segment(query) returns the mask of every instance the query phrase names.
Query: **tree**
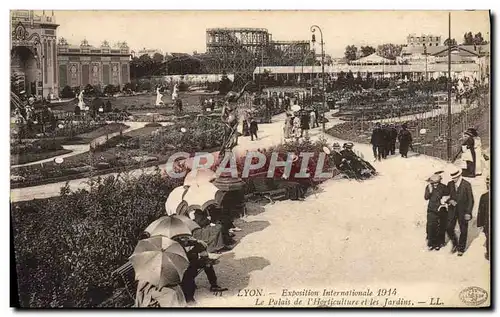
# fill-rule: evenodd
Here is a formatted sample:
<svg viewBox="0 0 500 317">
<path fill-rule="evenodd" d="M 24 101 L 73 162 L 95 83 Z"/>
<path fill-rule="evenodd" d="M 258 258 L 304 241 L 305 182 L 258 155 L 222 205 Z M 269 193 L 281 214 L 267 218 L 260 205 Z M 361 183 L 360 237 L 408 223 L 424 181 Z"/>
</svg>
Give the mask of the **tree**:
<svg viewBox="0 0 500 317">
<path fill-rule="evenodd" d="M 159 53 L 156 53 L 154 54 L 152 59 L 155 64 L 160 64 L 164 62 L 164 57 L 163 55 Z"/>
<path fill-rule="evenodd" d="M 219 94 L 223 94 L 224 95 L 230 91 L 232 86 L 232 81 L 224 74 L 222 77 L 220 82 L 219 83 Z M 264 74 L 266 71 L 265 69 Z"/>
<path fill-rule="evenodd" d="M 473 44 L 476 45 L 483 45 L 488 44 L 488 42 L 484 40 L 483 36 L 482 35 L 480 31 L 479 33 L 478 33 L 474 35 L 474 39 Z"/>
<path fill-rule="evenodd" d="M 360 50 L 361 50 L 362 57 L 368 56 L 376 52 L 375 48 L 371 46 L 361 46 Z"/>
<path fill-rule="evenodd" d="M 355 60 L 357 57 L 357 47 L 353 45 L 349 45 L 345 48 L 345 52 L 344 54 L 346 59 L 349 61 Z"/>
<path fill-rule="evenodd" d="M 397 57 L 401 55 L 402 47 L 402 45 L 398 45 L 390 43 L 386 43 L 386 44 L 379 45 L 377 48 L 377 54 L 383 57 L 388 59 L 395 60 L 396 58 Z"/>
<path fill-rule="evenodd" d="M 473 37 L 472 32 L 468 32 L 464 34 L 464 39 L 463 44 L 466 45 L 474 45 L 474 35 Z"/>
<path fill-rule="evenodd" d="M 481 45 L 488 44 L 488 42 L 484 40 L 483 36 L 482 36 L 481 32 L 477 32 L 474 36 L 472 32 L 466 32 L 468 33 L 464 33 L 464 37 L 463 44 L 466 45 Z"/>
<path fill-rule="evenodd" d="M 448 38 L 444 41 L 444 45 L 447 46 L 453 46 L 457 45 L 457 41 L 455 39 L 451 39 L 451 42 L 449 38 Z"/>
</svg>

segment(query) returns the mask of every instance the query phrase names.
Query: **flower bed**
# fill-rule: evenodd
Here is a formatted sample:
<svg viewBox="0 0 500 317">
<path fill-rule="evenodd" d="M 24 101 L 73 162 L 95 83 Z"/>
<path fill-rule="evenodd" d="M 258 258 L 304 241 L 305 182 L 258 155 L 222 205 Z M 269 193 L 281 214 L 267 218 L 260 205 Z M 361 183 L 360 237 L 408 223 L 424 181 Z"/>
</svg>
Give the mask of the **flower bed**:
<svg viewBox="0 0 500 317">
<path fill-rule="evenodd" d="M 205 151 L 215 151 L 220 147 L 223 136 L 223 127 L 220 120 L 202 119 L 198 121 L 189 120 L 165 127 L 158 128 L 151 132 L 149 127 L 142 130 L 150 133 L 131 136 L 126 134 L 111 138 L 104 144 L 96 147 L 94 151 L 84 153 L 68 158 L 61 164 L 51 162 L 10 169 L 12 174 L 20 177 L 11 181 L 13 185 L 24 187 L 69 180 L 81 177 L 88 177 L 88 171 L 82 174 L 81 168 L 88 168 L 101 174 L 115 172 L 117 167 L 124 171 L 144 166 L 145 162 L 132 159 L 133 157 L 150 156 L 158 157 L 157 164 L 165 163 L 170 155 L 180 151 L 187 152 L 194 156 L 194 152 Z M 181 132 L 181 128 L 185 128 L 187 132 Z"/>
<path fill-rule="evenodd" d="M 47 139 L 24 141 L 20 142 L 19 140 L 11 140 L 10 149 L 11 156 L 10 161 L 12 165 L 23 164 L 52 157 L 60 155 L 72 152 L 70 150 L 66 150 L 62 147 L 61 142 L 57 140 Z"/>
<path fill-rule="evenodd" d="M 24 164 L 28 163 L 46 159 L 70 153 L 72 152 L 71 150 L 61 149 L 60 149 L 48 152 L 34 153 L 29 153 L 20 155 L 12 154 L 10 157 L 11 166 L 12 165 Z"/>
</svg>

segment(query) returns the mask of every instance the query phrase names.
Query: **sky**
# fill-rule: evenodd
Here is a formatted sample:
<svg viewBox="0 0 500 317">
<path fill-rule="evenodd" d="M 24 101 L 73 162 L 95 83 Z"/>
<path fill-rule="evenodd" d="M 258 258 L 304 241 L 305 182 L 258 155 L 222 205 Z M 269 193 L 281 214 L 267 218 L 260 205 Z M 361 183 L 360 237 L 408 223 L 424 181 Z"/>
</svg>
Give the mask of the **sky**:
<svg viewBox="0 0 500 317">
<path fill-rule="evenodd" d="M 199 53 L 206 51 L 206 29 L 220 27 L 237 27 L 266 28 L 272 35 L 274 40 L 311 40 L 310 27 L 314 24 L 320 26 L 323 32 L 325 45 L 325 52 L 333 57 L 342 57 L 346 46 L 353 44 L 357 46 L 366 45 L 376 46 L 385 43 L 406 44 L 406 36 L 411 33 L 441 35 L 443 40 L 448 37 L 448 11 L 139 11 L 135 11 L 55 11 L 56 22 L 60 25 L 58 29 L 58 37 L 64 37 L 70 44 L 79 45 L 84 38 L 88 40 L 89 44 L 98 46 L 105 40 L 111 43 L 126 41 L 131 49 L 137 51 L 143 48 L 158 49 L 164 52 L 180 52 L 191 53 L 195 50 Z M 490 21 L 488 11 L 452 11 L 452 36 L 461 44 L 464 32 L 482 33 L 485 39 L 489 40 Z M 316 51 L 320 51 L 316 42 Z M 318 42 L 321 37 L 316 35 Z"/>
</svg>

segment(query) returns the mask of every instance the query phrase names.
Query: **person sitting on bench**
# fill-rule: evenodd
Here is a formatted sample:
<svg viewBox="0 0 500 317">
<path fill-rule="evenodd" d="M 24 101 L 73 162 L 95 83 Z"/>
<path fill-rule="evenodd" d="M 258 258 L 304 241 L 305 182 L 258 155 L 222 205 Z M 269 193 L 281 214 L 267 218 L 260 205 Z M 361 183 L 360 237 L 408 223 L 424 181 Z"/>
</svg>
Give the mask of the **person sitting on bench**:
<svg viewBox="0 0 500 317">
<path fill-rule="evenodd" d="M 182 278 L 181 287 L 185 297 L 186 302 L 189 304 L 195 303 L 194 294 L 195 294 L 196 286 L 195 279 L 198 274 L 199 269 L 203 268 L 207 276 L 211 286 L 210 289 L 213 292 L 221 292 L 229 289 L 220 287 L 217 283 L 217 277 L 213 266 L 214 260 L 209 255 L 207 251 L 207 244 L 190 236 L 183 235 L 181 236 L 173 237 L 172 239 L 178 242 L 185 250 L 190 263 Z"/>
<path fill-rule="evenodd" d="M 193 237 L 199 240 L 204 241 L 208 246 L 206 251 L 211 253 L 216 252 L 227 251 L 232 249 L 231 245 L 226 245 L 224 240 L 224 236 L 222 230 L 222 225 L 213 223 L 209 210 L 214 207 L 210 206 L 204 210 L 198 209 L 194 210 L 189 213 L 189 217 L 200 226 L 200 229 L 195 229 L 193 232 Z"/>
</svg>

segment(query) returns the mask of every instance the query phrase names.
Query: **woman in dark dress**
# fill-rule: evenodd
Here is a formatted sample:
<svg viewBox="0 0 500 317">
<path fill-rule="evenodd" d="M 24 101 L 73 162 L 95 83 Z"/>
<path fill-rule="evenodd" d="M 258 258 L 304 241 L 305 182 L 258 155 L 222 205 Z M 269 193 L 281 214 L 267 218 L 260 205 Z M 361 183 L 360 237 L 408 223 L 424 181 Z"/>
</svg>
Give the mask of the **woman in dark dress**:
<svg viewBox="0 0 500 317">
<path fill-rule="evenodd" d="M 402 129 L 399 133 L 398 138 L 400 145 L 399 151 L 401 155 L 401 157 L 407 158 L 408 150 L 411 148 L 412 144 L 412 138 L 411 133 L 407 130 L 407 126 L 408 125 L 404 124 L 402 125 Z"/>
<path fill-rule="evenodd" d="M 207 251 L 211 253 L 218 252 L 225 250 L 231 250 L 230 246 L 226 245 L 224 242 L 224 238 L 222 230 L 222 225 L 213 223 L 207 207 L 204 211 L 197 209 L 190 213 L 190 218 L 194 221 L 199 225 L 201 229 L 195 229 L 193 232 L 193 237 L 204 242 L 208 244 Z"/>
</svg>

